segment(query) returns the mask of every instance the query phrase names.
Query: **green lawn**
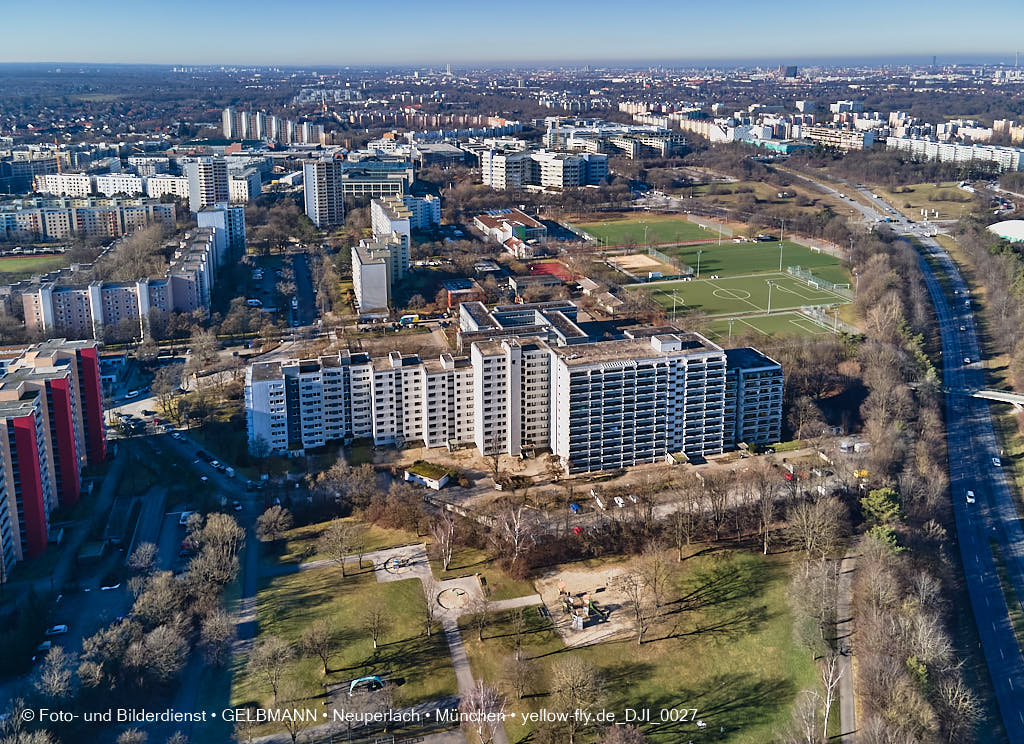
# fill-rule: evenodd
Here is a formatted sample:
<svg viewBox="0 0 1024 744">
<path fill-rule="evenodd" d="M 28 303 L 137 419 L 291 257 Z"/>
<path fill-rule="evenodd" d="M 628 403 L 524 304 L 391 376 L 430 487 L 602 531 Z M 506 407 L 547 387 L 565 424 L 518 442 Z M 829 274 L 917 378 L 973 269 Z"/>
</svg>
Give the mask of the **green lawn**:
<svg viewBox="0 0 1024 744">
<path fill-rule="evenodd" d="M 508 599 L 535 594 L 536 591 L 531 581 L 512 579 L 495 565 L 484 551 L 464 546 L 457 546 L 453 553 L 453 557 L 448 571 L 443 571 L 441 561 L 436 559 L 431 559 L 431 567 L 435 577 L 439 580 L 445 580 L 471 574 L 480 574 L 488 593 L 488 598 L 493 601 Z"/>
<path fill-rule="evenodd" d="M 709 274 L 730 275 L 763 272 L 775 272 L 779 270 L 780 242 L 746 242 L 736 243 L 730 240 L 691 246 L 668 247 L 661 249 L 665 254 L 678 259 L 696 270 L 697 264 L 697 251 L 700 250 L 700 270 L 702 278 Z M 842 267 L 838 258 L 827 253 L 814 251 L 807 247 L 787 240 L 782 242 L 782 267 L 801 266 L 834 283 L 850 283 L 849 274 Z"/>
<path fill-rule="evenodd" d="M 772 311 L 798 308 L 802 306 L 846 304 L 849 300 L 831 291 L 812 287 L 802 280 L 787 274 L 770 273 L 765 274 L 685 281 L 654 282 L 640 285 L 630 285 L 627 289 L 631 291 L 641 291 L 649 293 L 654 300 L 671 312 L 674 306 L 678 312 L 699 310 L 710 316 L 764 313 L 768 310 L 769 290 L 768 280 L 773 283 L 771 290 L 771 307 Z"/>
<path fill-rule="evenodd" d="M 27 277 L 33 274 L 44 273 L 66 266 L 70 263 L 70 259 L 63 255 L 49 255 L 47 256 L 34 256 L 0 257 L 0 274 L 4 275 L 5 280 L 12 280 L 16 278 Z"/>
<path fill-rule="evenodd" d="M 640 647 L 631 638 L 568 651 L 535 609 L 528 610 L 529 630 L 524 639 L 525 656 L 535 665 L 537 684 L 532 694 L 517 702 L 512 696 L 511 708 L 519 713 L 550 706 L 548 678 L 551 665 L 568 652 L 588 658 L 605 680 L 608 694 L 596 704 L 620 715 L 626 707 L 658 709 L 665 708 L 696 708 L 709 727 L 702 732 L 692 724 L 666 724 L 645 726 L 644 731 L 652 744 L 704 743 L 759 744 L 772 740 L 790 718 L 792 706 L 799 691 L 817 685 L 816 668 L 808 653 L 794 645 L 790 617 L 785 597 L 790 565 L 785 557 L 733 552 L 694 556 L 682 564 L 674 583 L 673 598 L 689 597 L 685 609 L 676 599 L 665 618 Z M 500 679 L 503 662 L 512 654 L 514 643 L 506 614 L 487 627 L 482 644 L 477 639 L 468 617 L 463 619 L 465 644 L 475 674 L 493 682 Z M 531 726 L 519 720 L 505 725 L 512 743 L 528 741 Z M 693 598 L 701 596 L 709 598 L 703 604 Z"/>
<path fill-rule="evenodd" d="M 257 597 L 257 620 L 261 636 L 277 635 L 298 648 L 303 631 L 313 622 L 322 618 L 329 618 L 336 630 L 337 650 L 330 663 L 330 674 L 325 678 L 318 658 L 304 658 L 298 654 L 285 674 L 294 676 L 310 699 L 322 696 L 324 682 L 337 683 L 372 674 L 394 683 L 394 706 L 403 707 L 456 694 L 457 687 L 446 641 L 438 623 L 429 639 L 423 633 L 424 600 L 421 581 L 414 579 L 378 584 L 371 572 L 342 577 L 340 568 L 328 567 L 272 578 L 264 583 Z M 234 706 L 256 703 L 265 707 L 273 703 L 269 685 L 263 680 L 249 677 L 242 657 L 236 664 L 231 697 Z M 361 625 L 365 609 L 377 601 L 388 607 L 390 627 L 383 637 L 380 648 L 374 651 L 369 633 Z M 304 706 L 313 701 L 308 700 L 298 704 Z"/>
<path fill-rule="evenodd" d="M 796 312 L 781 312 L 770 315 L 750 316 L 729 319 L 725 318 L 716 319 L 709 324 L 709 338 L 717 342 L 730 340 L 730 329 L 733 336 L 739 336 L 751 330 L 764 336 L 779 335 L 805 336 L 812 337 L 831 334 L 832 330 L 821 325 L 803 314 Z"/>
<path fill-rule="evenodd" d="M 601 241 L 611 245 L 645 244 L 645 224 L 647 228 L 646 243 L 661 243 L 704 240 L 717 237 L 717 231 L 704 228 L 680 216 L 651 213 L 630 213 L 606 220 L 582 223 L 574 225 Z"/>
<path fill-rule="evenodd" d="M 280 553 L 264 556 L 265 561 L 270 564 L 307 562 L 321 559 L 327 557 L 318 553 L 316 543 L 321 534 L 330 525 L 329 521 L 297 527 L 288 531 L 280 545 Z M 420 542 L 424 539 L 411 531 L 392 529 L 363 524 L 364 530 L 364 551 L 368 552 Z M 352 517 L 342 520 L 348 522 L 359 522 Z"/>
</svg>

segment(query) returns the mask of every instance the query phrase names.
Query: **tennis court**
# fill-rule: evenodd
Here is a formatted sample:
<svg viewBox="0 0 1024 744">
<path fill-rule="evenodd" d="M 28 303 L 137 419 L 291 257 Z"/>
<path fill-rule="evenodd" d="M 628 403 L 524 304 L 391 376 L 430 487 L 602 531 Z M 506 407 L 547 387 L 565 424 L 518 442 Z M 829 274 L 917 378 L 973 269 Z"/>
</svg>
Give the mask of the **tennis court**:
<svg viewBox="0 0 1024 744">
<path fill-rule="evenodd" d="M 680 280 L 629 286 L 627 290 L 646 292 L 660 305 L 670 311 L 700 310 L 709 316 L 756 314 L 766 314 L 770 311 L 791 310 L 806 306 L 845 304 L 851 300 L 835 292 L 819 287 L 785 273 L 766 273 L 760 274 L 709 279 Z"/>
</svg>

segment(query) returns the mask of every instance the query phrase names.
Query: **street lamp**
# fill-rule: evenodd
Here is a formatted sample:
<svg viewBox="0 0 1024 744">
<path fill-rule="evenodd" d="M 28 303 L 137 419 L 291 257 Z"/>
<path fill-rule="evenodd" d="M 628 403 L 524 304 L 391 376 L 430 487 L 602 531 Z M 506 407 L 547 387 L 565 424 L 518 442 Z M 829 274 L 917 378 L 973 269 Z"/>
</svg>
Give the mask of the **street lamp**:
<svg viewBox="0 0 1024 744">
<path fill-rule="evenodd" d="M 696 252 L 697 258 L 697 262 L 696 277 L 699 278 L 700 274 L 700 258 L 703 250 L 699 249 Z"/>
<path fill-rule="evenodd" d="M 767 312 L 766 314 L 770 315 L 771 309 L 771 295 L 772 287 L 774 286 L 774 282 L 770 280 L 766 280 L 768 287 L 768 293 Z"/>
<path fill-rule="evenodd" d="M 678 297 L 678 290 L 673 290 L 673 314 L 672 316 L 674 321 L 676 318 L 676 308 L 677 302 L 683 303 Z"/>
<path fill-rule="evenodd" d="M 779 272 L 781 273 L 783 269 L 783 252 L 784 230 L 784 224 L 785 220 L 783 218 L 781 221 L 780 236 L 780 251 Z"/>
</svg>

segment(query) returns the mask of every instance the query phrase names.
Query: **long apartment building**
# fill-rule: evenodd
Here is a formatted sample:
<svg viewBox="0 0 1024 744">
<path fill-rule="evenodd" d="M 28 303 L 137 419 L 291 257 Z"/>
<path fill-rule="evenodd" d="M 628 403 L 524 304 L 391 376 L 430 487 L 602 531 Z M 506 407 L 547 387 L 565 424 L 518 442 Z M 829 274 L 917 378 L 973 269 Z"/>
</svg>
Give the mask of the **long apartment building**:
<svg viewBox="0 0 1024 744">
<path fill-rule="evenodd" d="M 566 473 L 606 470 L 684 456 L 699 457 L 720 453 L 741 443 L 771 443 L 780 437 L 783 375 L 779 364 L 750 348 L 729 354 L 699 334 L 662 328 L 655 335 L 609 341 L 564 344 L 532 335 L 514 335 L 471 342 L 468 356 L 443 355 L 435 361 L 395 352 L 381 359 L 346 351 L 318 359 L 252 364 L 247 372 L 245 393 L 249 439 L 253 451 L 296 455 L 334 440 L 372 439 L 378 445 L 420 441 L 428 447 L 475 446 L 480 453 L 521 455 L 547 448 L 559 457 Z"/>
<path fill-rule="evenodd" d="M 142 337 L 146 334 L 152 311 L 188 313 L 198 310 L 208 312 L 218 271 L 231 256 L 218 246 L 218 232 L 214 228 L 200 227 L 186 234 L 178 244 L 164 276 L 160 278 L 145 278 L 132 282 L 94 282 L 82 285 L 61 285 L 48 281 L 27 289 L 22 295 L 26 327 L 30 330 L 47 333 L 65 333 L 75 336 L 102 339 L 108 330 L 124 328 L 127 323 Z"/>
<path fill-rule="evenodd" d="M 0 378 L 0 584 L 9 577 L 11 568 L 20 560 L 35 557 L 44 552 L 49 540 L 51 512 L 59 506 L 73 506 L 81 498 L 82 470 L 87 465 L 97 465 L 105 459 L 106 448 L 98 354 L 96 342 L 71 342 L 58 339 L 25 347 L 2 350 L 8 358 L 7 371 Z"/>
<path fill-rule="evenodd" d="M 496 190 L 515 190 L 532 187 L 541 188 L 560 188 L 598 185 L 608 178 L 608 155 L 585 152 L 553 152 L 545 150 L 518 150 L 490 149 L 479 152 L 482 179 L 484 184 Z"/>
<path fill-rule="evenodd" d="M 175 205 L 148 198 L 108 198 L 96 197 L 76 198 L 64 197 L 49 199 L 38 198 L 21 200 L 0 205 L 0 238 L 15 240 L 66 240 L 73 237 L 104 238 L 120 237 L 140 227 L 155 223 L 173 226 L 175 222 Z"/>
<path fill-rule="evenodd" d="M 967 164 L 972 163 L 992 163 L 1000 172 L 1024 170 L 1024 149 L 1000 146 L 977 144 L 962 144 L 951 142 L 942 142 L 930 139 L 909 137 L 887 137 L 886 142 L 886 149 L 904 152 L 917 159 Z"/>
</svg>

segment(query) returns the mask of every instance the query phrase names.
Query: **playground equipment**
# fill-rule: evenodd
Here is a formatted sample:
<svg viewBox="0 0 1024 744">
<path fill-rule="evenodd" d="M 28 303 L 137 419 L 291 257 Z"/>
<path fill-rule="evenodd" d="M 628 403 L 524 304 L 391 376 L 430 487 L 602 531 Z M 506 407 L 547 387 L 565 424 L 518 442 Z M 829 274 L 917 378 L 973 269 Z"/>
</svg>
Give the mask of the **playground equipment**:
<svg viewBox="0 0 1024 744">
<path fill-rule="evenodd" d="M 352 697 L 355 692 L 360 691 L 372 692 L 383 688 L 384 684 L 380 677 L 373 675 L 352 680 L 349 687 L 348 695 Z"/>
<path fill-rule="evenodd" d="M 597 622 L 606 622 L 610 613 L 600 608 L 598 604 L 592 599 L 589 592 L 585 592 L 577 596 L 571 594 L 567 591 L 565 583 L 560 580 L 557 584 L 559 592 L 559 603 L 564 613 L 570 616 L 571 627 L 575 630 L 583 630 L 593 616 Z"/>
</svg>

